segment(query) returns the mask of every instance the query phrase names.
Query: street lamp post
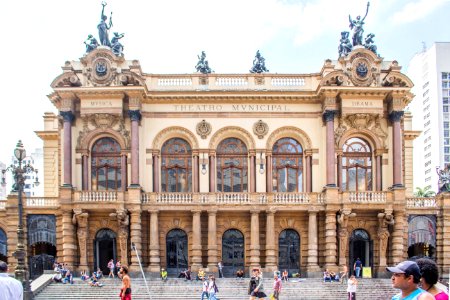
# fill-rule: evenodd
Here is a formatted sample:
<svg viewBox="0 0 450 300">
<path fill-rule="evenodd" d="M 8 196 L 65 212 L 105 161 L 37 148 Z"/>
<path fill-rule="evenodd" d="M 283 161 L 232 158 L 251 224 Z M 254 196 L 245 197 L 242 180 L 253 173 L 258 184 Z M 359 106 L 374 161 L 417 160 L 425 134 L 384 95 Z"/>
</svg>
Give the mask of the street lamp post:
<svg viewBox="0 0 450 300">
<path fill-rule="evenodd" d="M 14 151 L 15 156 L 18 161 L 18 165 L 12 164 L 2 171 L 2 186 L 6 186 L 5 172 L 9 171 L 13 174 L 14 182 L 13 190 L 18 192 L 18 218 L 17 235 L 18 241 L 16 250 L 13 254 L 17 261 L 17 265 L 15 269 L 15 278 L 22 283 L 24 290 L 24 299 L 26 300 L 33 299 L 33 294 L 30 288 L 28 272 L 25 262 L 26 255 L 23 225 L 23 204 L 22 197 L 25 181 L 24 173 L 25 174 L 32 172 L 36 173 L 35 186 L 39 185 L 38 177 L 37 176 L 38 170 L 29 163 L 22 165 L 22 161 L 26 156 L 26 151 L 20 139 L 19 140 Z"/>
</svg>

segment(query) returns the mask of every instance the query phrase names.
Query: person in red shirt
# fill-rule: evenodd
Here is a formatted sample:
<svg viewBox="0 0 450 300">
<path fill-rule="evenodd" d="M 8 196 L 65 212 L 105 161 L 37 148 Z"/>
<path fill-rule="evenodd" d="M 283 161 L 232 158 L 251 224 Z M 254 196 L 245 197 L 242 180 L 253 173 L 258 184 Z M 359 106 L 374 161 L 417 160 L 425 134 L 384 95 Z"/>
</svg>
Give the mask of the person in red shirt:
<svg viewBox="0 0 450 300">
<path fill-rule="evenodd" d="M 278 300 L 281 290 L 282 284 L 282 280 L 281 280 L 279 272 L 274 272 L 274 276 L 273 293 L 273 299 Z"/>
</svg>

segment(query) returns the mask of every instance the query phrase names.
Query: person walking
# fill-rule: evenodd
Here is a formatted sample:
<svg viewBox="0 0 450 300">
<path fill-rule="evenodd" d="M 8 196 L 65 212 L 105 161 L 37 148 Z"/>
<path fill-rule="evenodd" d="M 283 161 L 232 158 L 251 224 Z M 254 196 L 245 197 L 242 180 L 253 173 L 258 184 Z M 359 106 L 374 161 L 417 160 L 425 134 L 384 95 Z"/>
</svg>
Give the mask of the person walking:
<svg viewBox="0 0 450 300">
<path fill-rule="evenodd" d="M 356 300 L 356 291 L 358 282 L 357 281 L 354 275 L 352 275 L 347 281 L 347 285 L 348 300 Z"/>
<path fill-rule="evenodd" d="M 219 290 L 217 286 L 215 281 L 215 277 L 213 275 L 209 275 L 208 293 L 209 297 L 208 300 L 218 300 L 215 295 L 219 292 Z"/>
<path fill-rule="evenodd" d="M 219 278 L 223 278 L 223 266 L 222 261 L 219 261 L 218 264 Z"/>
<path fill-rule="evenodd" d="M 282 281 L 280 277 L 279 271 L 275 271 L 277 272 L 274 272 L 274 278 L 273 291 L 273 295 L 272 299 L 277 300 L 279 300 L 279 296 L 281 291 L 282 283 Z"/>
<path fill-rule="evenodd" d="M 14 278 L 10 277 L 7 273 L 9 269 L 6 263 L 0 260 L 0 300 L 23 300 L 23 288 L 22 283 Z"/>
<path fill-rule="evenodd" d="M 208 300 L 209 296 L 208 292 L 209 286 L 209 280 L 210 279 L 206 280 L 207 279 L 203 280 L 202 285 L 202 289 L 201 300 L 205 299 L 204 298 L 205 295 L 207 300 Z"/>
<path fill-rule="evenodd" d="M 131 282 L 130 278 L 128 274 L 128 267 L 126 266 L 121 266 L 120 270 L 119 271 L 120 276 L 122 279 L 122 285 L 120 293 L 121 300 L 131 300 Z"/>
<path fill-rule="evenodd" d="M 354 264 L 353 270 L 354 268 L 355 275 L 357 278 L 360 277 L 361 267 L 362 269 L 362 263 L 359 257 L 358 257 Z"/>
<path fill-rule="evenodd" d="M 108 263 L 107 266 L 110 271 L 108 277 L 108 278 L 112 276 L 112 278 L 116 277 L 114 275 L 114 270 L 115 266 L 112 258 Z"/>
<path fill-rule="evenodd" d="M 393 296 L 390 300 L 435 300 L 435 298 L 429 293 L 418 287 L 420 281 L 421 275 L 419 267 L 416 262 L 410 261 L 404 261 L 393 267 L 387 267 L 386 270 L 392 273 L 391 279 L 392 281 L 392 287 L 401 290 L 401 292 Z"/>
<path fill-rule="evenodd" d="M 250 280 L 248 293 L 250 296 L 249 300 L 262 299 L 266 299 L 264 298 L 268 296 L 264 293 L 263 284 L 263 280 L 262 275 L 257 267 L 252 270 L 252 276 Z"/>
<path fill-rule="evenodd" d="M 436 284 L 439 278 L 439 272 L 437 264 L 432 260 L 428 258 L 421 258 L 416 261 L 418 265 L 421 273 L 421 280 L 420 280 L 422 288 L 428 292 L 433 295 L 436 300 L 449 300 L 449 296 L 442 290 L 437 287 Z"/>
</svg>

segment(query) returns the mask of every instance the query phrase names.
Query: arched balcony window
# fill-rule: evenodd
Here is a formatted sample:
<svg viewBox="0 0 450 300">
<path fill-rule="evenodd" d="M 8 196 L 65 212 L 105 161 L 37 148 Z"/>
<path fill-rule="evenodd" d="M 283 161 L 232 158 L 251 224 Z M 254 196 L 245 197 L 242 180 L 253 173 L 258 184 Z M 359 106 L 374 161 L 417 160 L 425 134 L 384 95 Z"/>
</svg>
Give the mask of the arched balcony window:
<svg viewBox="0 0 450 300">
<path fill-rule="evenodd" d="M 372 191 L 372 151 L 370 145 L 362 139 L 358 138 L 351 138 L 347 140 L 343 146 L 342 163 L 342 184 L 341 189 L 344 191 Z"/>
<path fill-rule="evenodd" d="M 109 137 L 105 137 L 96 141 L 92 148 L 91 171 L 91 182 L 92 190 L 104 191 L 105 190 L 119 190 L 121 187 L 122 174 L 121 169 L 121 147 L 117 141 Z"/>
<path fill-rule="evenodd" d="M 291 138 L 282 138 L 274 144 L 272 152 L 272 192 L 303 192 L 303 150 L 301 145 L 295 140 Z"/>
<path fill-rule="evenodd" d="M 222 141 L 218 146 L 216 151 L 217 155 L 217 192 L 248 192 L 248 151 L 246 145 L 240 140 L 236 138 L 229 138 Z"/>
<path fill-rule="evenodd" d="M 191 146 L 185 140 L 178 138 L 174 138 L 165 142 L 161 151 L 161 177 L 162 175 L 161 184 L 162 192 L 192 192 L 192 153 Z"/>
</svg>

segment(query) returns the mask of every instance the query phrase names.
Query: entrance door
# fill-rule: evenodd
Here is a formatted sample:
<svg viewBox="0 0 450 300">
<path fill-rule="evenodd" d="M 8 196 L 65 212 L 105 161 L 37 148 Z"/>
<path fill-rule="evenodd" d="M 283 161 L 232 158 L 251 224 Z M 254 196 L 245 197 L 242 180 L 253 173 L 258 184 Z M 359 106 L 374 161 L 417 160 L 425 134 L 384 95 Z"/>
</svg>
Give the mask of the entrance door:
<svg viewBox="0 0 450 300">
<path fill-rule="evenodd" d="M 373 267 L 373 245 L 368 233 L 362 229 L 357 229 L 352 232 L 349 244 L 349 269 L 351 274 L 355 274 L 353 270 L 353 266 L 358 257 L 361 261 L 363 267 Z M 362 270 L 360 275 L 362 277 Z"/>
<path fill-rule="evenodd" d="M 44 273 L 44 270 L 52 270 L 56 255 L 56 247 L 48 243 L 43 242 L 39 242 L 30 246 L 31 254 L 29 258 L 30 270 L 30 278 L 34 279 L 38 277 Z"/>
<path fill-rule="evenodd" d="M 107 266 L 108 262 L 112 259 L 116 262 L 116 234 L 112 230 L 108 229 L 102 229 L 97 232 L 96 237 L 94 241 L 94 255 L 95 259 L 94 266 L 95 272 L 99 267 L 105 275 L 109 274 L 109 270 Z"/>
<path fill-rule="evenodd" d="M 238 269 L 244 270 L 244 236 L 239 230 L 231 229 L 226 231 L 223 235 L 222 242 L 222 253 L 223 275 L 226 277 L 230 277 L 234 276 Z"/>
<path fill-rule="evenodd" d="M 172 229 L 167 235 L 166 242 L 167 266 L 167 270 L 169 274 L 173 275 L 177 275 L 183 270 L 187 269 L 188 265 L 188 244 L 187 235 L 184 230 L 178 229 Z"/>
<path fill-rule="evenodd" d="M 298 233 L 294 230 L 290 229 L 286 229 L 281 232 L 279 238 L 279 270 L 282 271 L 287 270 L 291 274 L 296 273 L 300 273 L 300 238 Z"/>
</svg>

